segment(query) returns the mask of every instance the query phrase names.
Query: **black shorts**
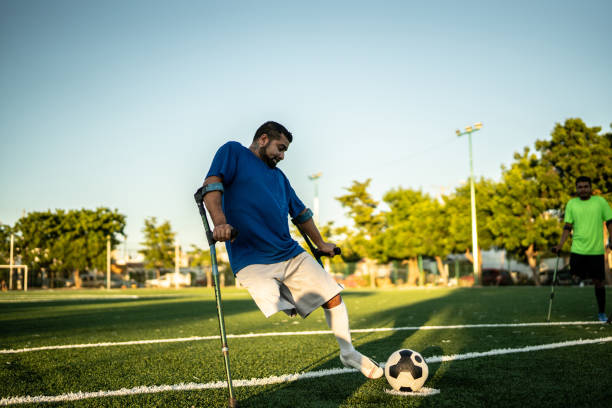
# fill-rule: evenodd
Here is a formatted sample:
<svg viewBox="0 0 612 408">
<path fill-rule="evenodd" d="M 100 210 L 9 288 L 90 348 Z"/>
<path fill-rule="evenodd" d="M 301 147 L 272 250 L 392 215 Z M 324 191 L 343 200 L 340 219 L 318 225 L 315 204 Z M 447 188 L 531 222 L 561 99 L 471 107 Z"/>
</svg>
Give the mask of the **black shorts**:
<svg viewBox="0 0 612 408">
<path fill-rule="evenodd" d="M 594 279 L 604 281 L 605 279 L 605 270 L 604 255 L 586 255 L 571 253 L 570 256 L 570 265 L 571 273 L 580 277 L 581 280 L 588 279 Z"/>
</svg>

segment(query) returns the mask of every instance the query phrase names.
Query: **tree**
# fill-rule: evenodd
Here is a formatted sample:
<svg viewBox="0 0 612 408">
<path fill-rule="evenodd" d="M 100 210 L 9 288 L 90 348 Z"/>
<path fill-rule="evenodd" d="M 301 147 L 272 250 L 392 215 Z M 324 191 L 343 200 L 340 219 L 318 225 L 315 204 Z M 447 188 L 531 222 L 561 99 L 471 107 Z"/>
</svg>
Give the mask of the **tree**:
<svg viewBox="0 0 612 408">
<path fill-rule="evenodd" d="M 448 238 L 445 243 L 445 253 L 464 253 L 469 261 L 473 263 L 473 256 L 470 250 L 472 246 L 471 196 L 470 187 L 467 183 L 458 187 L 453 194 L 444 197 L 446 219 L 442 221 L 448 223 Z M 479 250 L 492 248 L 493 242 L 493 234 L 487 221 L 496 215 L 492 207 L 492 201 L 495 194 L 496 183 L 491 180 L 481 179 L 475 183 L 477 229 Z M 478 269 L 479 273 L 479 280 L 481 283 L 482 261 L 482 256 L 480 256 Z"/>
<path fill-rule="evenodd" d="M 50 279 L 50 288 L 54 287 L 55 276 L 61 271 L 61 260 L 58 249 L 61 232 L 61 221 L 64 216 L 64 210 L 57 210 L 54 212 L 49 211 L 41 212 L 31 212 L 20 218 L 15 225 L 15 230 L 17 233 L 17 241 L 16 246 L 24 264 L 26 264 L 34 271 L 41 271 L 43 279 L 48 275 Z"/>
<path fill-rule="evenodd" d="M 119 214 L 117 210 L 112 211 L 107 208 L 99 208 L 95 210 L 84 209 L 68 211 L 63 219 L 62 228 L 62 233 L 59 238 L 59 247 L 63 250 L 62 259 L 65 268 L 73 271 L 75 286 L 80 288 L 80 271 L 105 268 L 107 251 L 107 239 L 110 239 L 111 249 L 120 243 L 116 235 L 124 235 L 123 231 L 126 223 L 124 215 Z"/>
<path fill-rule="evenodd" d="M 367 190 L 372 179 L 368 179 L 364 182 L 353 181 L 352 186 L 346 189 L 348 193 L 342 196 L 336 198 L 347 211 L 347 215 L 351 218 L 354 224 L 354 231 L 345 231 L 347 237 L 342 246 L 355 255 L 360 258 L 366 257 L 380 261 L 384 261 L 383 249 L 381 235 L 385 227 L 384 223 L 385 219 L 383 214 L 377 211 L 379 202 L 373 199 Z"/>
<path fill-rule="evenodd" d="M 172 230 L 169 222 L 166 221 L 158 226 L 156 217 L 145 218 L 145 224 L 143 230 L 145 240 L 141 244 L 144 248 L 139 251 L 145 257 L 145 267 L 155 269 L 157 273 L 157 278 L 159 278 L 162 268 L 171 268 L 174 262 L 174 250 L 175 234 Z"/>
<path fill-rule="evenodd" d="M 10 255 L 10 239 L 12 232 L 13 234 L 12 228 L 8 225 L 4 224 L 0 224 L 0 263 L 4 263 L 8 264 Z"/>
<path fill-rule="evenodd" d="M 560 230 L 558 221 L 551 209 L 556 199 L 551 193 L 551 184 L 550 172 L 542 166 L 536 155 L 525 148 L 522 154 L 516 153 L 514 156 L 515 162 L 507 169 L 503 166 L 502 182 L 497 185 L 496 192 L 492 200 L 494 216 L 488 219 L 488 226 L 494 234 L 494 242 L 495 246 L 504 248 L 514 258 L 521 260 L 526 260 L 532 271 L 534 281 L 536 285 L 540 284 L 539 277 L 537 273 L 537 257 L 543 248 L 547 248 L 551 241 L 558 239 Z"/>
<path fill-rule="evenodd" d="M 211 257 L 209 249 L 203 249 L 191 243 L 191 249 L 192 250 L 188 251 L 189 265 L 195 267 L 211 267 Z"/>
<path fill-rule="evenodd" d="M 566 202 L 575 194 L 575 178 L 581 175 L 591 177 L 593 189 L 603 196 L 610 202 L 612 201 L 612 149 L 612 133 L 600 134 L 602 127 L 588 127 L 579 117 L 565 120 L 563 125 L 557 123 L 552 131 L 550 140 L 537 140 L 534 147 L 541 154 L 540 163 L 545 170 L 541 173 L 547 176 L 550 191 L 556 193 L 551 204 L 551 209 L 563 209 Z"/>
<path fill-rule="evenodd" d="M 410 276 L 418 275 L 417 257 L 421 255 L 435 258 L 439 269 L 443 272 L 442 257 L 446 257 L 447 227 L 444 215 L 444 208 L 439 202 L 423 192 L 410 189 L 397 188 L 385 193 L 383 199 L 390 207 L 389 211 L 385 213 L 387 228 L 384 233 L 384 245 L 386 257 L 391 260 L 408 260 Z"/>
<path fill-rule="evenodd" d="M 206 283 L 207 287 L 212 287 L 212 270 L 211 255 L 209 249 L 203 249 L 191 243 L 191 250 L 188 252 L 189 264 L 192 267 L 199 267 L 205 270 L 206 278 Z"/>
<path fill-rule="evenodd" d="M 96 269 L 103 269 L 105 262 L 107 236 L 111 238 L 111 248 L 115 247 L 119 242 L 116 235 L 122 235 L 125 227 L 125 217 L 116 210 L 111 210 L 107 208 L 99 208 L 95 210 L 84 209 L 67 211 L 59 209 L 54 212 L 32 212 L 19 219 L 15 226 L 17 233 L 18 247 L 22 262 L 29 265 L 32 270 L 50 274 L 52 288 L 55 276 L 74 273 L 75 286 L 80 287 L 80 271 Z"/>
</svg>

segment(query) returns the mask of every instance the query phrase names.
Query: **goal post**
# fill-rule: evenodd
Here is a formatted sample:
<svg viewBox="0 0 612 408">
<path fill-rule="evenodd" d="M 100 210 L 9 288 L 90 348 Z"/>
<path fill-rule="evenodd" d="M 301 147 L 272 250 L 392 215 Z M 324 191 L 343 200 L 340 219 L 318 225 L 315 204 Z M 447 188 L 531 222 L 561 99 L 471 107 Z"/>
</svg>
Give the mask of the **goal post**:
<svg viewBox="0 0 612 408">
<path fill-rule="evenodd" d="M 24 283 L 23 288 L 24 292 L 27 292 L 28 286 L 28 266 L 26 265 L 16 265 L 12 264 L 14 265 L 0 265 L 0 269 L 4 268 L 9 269 L 9 285 L 8 289 L 11 290 L 13 269 L 24 269 Z"/>
</svg>

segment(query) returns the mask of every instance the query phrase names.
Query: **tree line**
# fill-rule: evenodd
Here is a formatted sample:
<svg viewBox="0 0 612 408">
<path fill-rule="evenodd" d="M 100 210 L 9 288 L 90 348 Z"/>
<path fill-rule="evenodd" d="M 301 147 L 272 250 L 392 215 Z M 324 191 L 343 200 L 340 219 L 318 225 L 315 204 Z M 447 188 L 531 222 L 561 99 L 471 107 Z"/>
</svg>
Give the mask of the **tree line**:
<svg viewBox="0 0 612 408">
<path fill-rule="evenodd" d="M 589 127 L 578 117 L 555 125 L 549 138 L 536 141 L 532 150 L 528 147 L 514 154 L 514 161 L 508 166 L 502 166 L 500 181 L 483 178 L 475 181 L 477 212 L 477 226 L 480 250 L 505 249 L 512 259 L 527 262 L 533 270 L 535 283 L 539 283 L 536 272 L 538 256 L 546 254 L 558 241 L 562 230 L 562 217 L 565 204 L 574 194 L 574 181 L 578 175 L 591 177 L 594 192 L 612 202 L 612 132 L 602 133 L 601 127 Z M 443 261 L 448 255 L 462 253 L 472 262 L 470 191 L 468 183 L 458 187 L 451 193 L 435 198 L 418 190 L 398 187 L 387 191 L 382 198 L 385 208 L 368 192 L 372 179 L 354 181 L 338 199 L 352 222 L 351 226 L 337 227 L 331 222 L 321 228 L 323 235 L 342 246 L 342 261 L 353 262 L 366 258 L 377 262 L 404 261 L 414 269 L 419 255 L 435 259 L 441 272 Z M 114 249 L 125 235 L 126 217 L 117 210 L 99 209 L 61 210 L 27 213 L 12 226 L 0 224 L 0 259 L 8 261 L 11 234 L 15 235 L 15 256 L 37 274 L 43 272 L 48 278 L 72 276 L 76 284 L 82 271 L 105 270 L 107 239 Z M 145 268 L 160 270 L 174 266 L 175 234 L 168 220 L 159 224 L 155 216 L 145 219 L 140 253 L 145 257 Z M 192 266 L 208 266 L 209 252 L 193 245 L 189 253 Z M 563 249 L 569 251 L 569 241 Z"/>
<path fill-rule="evenodd" d="M 10 235 L 14 234 L 14 256 L 22 264 L 28 265 L 33 273 L 49 280 L 52 286 L 56 278 L 72 276 L 76 285 L 80 287 L 80 272 L 96 269 L 105 269 L 107 241 L 114 247 L 119 243 L 118 237 L 122 235 L 126 224 L 126 217 L 117 211 L 106 208 L 95 209 L 63 210 L 30 212 L 19 219 L 13 227 L 5 225 L 0 226 L 0 256 L 8 261 L 10 248 Z"/>
<path fill-rule="evenodd" d="M 535 141 L 533 150 L 528 147 L 514 154 L 514 161 L 508 166 L 502 166 L 500 182 L 484 178 L 475 181 L 479 250 L 504 249 L 512 259 L 527 262 L 533 271 L 535 284 L 539 284 L 536 272 L 538 256 L 550 254 L 550 248 L 557 244 L 561 233 L 564 205 L 575 193 L 575 178 L 584 174 L 592 179 L 593 192 L 612 202 L 612 133 L 602 133 L 600 127 L 589 127 L 578 117 L 556 124 L 549 138 Z M 388 210 L 381 209 L 381 203 L 375 200 L 368 191 L 372 180 L 354 181 L 344 194 L 336 198 L 344 208 L 353 225 L 349 227 L 334 227 L 332 222 L 325 227 L 326 236 L 342 245 L 344 260 L 372 259 L 380 263 L 396 260 L 406 261 L 414 266 L 418 255 L 435 258 L 441 271 L 443 259 L 450 254 L 464 253 L 472 263 L 471 237 L 470 187 L 467 183 L 438 199 L 415 189 L 396 188 L 386 192 L 382 198 Z M 570 241 L 564 245 L 564 251 L 569 251 Z"/>
</svg>

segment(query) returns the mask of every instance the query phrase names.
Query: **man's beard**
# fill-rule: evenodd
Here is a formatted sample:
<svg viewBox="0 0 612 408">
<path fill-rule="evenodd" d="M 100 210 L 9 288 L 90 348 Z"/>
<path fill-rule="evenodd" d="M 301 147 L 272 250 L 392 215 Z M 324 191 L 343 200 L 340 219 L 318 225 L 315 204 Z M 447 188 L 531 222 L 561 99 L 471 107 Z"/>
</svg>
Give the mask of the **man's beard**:
<svg viewBox="0 0 612 408">
<path fill-rule="evenodd" d="M 264 162 L 271 168 L 275 168 L 277 163 L 267 155 L 266 151 L 267 145 L 265 146 L 261 146 L 258 151 L 259 157 L 261 157 Z"/>
</svg>

